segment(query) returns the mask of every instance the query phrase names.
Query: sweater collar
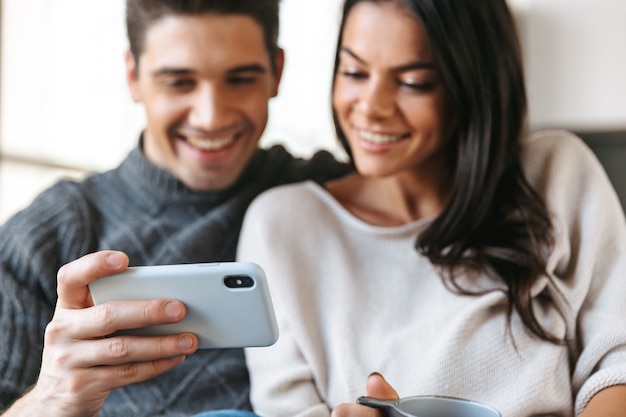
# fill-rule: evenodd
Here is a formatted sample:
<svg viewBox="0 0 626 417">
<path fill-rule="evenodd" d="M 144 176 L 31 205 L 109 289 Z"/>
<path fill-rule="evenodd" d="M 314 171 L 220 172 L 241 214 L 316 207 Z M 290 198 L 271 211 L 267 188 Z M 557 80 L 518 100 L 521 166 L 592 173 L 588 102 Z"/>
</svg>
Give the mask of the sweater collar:
<svg viewBox="0 0 626 417">
<path fill-rule="evenodd" d="M 248 166 L 233 185 L 225 189 L 217 191 L 199 192 L 191 189 L 168 171 L 157 166 L 146 157 L 142 148 L 142 140 L 141 137 L 138 146 L 133 149 L 119 167 L 120 178 L 129 185 L 137 195 L 139 201 L 145 201 L 145 209 L 152 213 L 157 212 L 166 204 L 189 204 L 201 206 L 205 209 L 218 205 L 240 192 L 256 177 L 266 175 L 264 168 L 268 159 L 268 155 L 272 153 L 272 168 L 278 168 L 290 159 L 290 155 L 282 147 L 270 151 L 262 149 L 257 150 Z"/>
</svg>

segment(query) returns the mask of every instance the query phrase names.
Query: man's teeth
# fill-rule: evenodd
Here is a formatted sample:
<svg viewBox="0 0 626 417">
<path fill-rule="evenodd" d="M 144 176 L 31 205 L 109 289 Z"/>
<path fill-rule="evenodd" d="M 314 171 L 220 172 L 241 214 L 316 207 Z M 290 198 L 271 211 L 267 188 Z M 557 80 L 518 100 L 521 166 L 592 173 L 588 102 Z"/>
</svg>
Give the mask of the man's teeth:
<svg viewBox="0 0 626 417">
<path fill-rule="evenodd" d="M 367 131 L 359 131 L 358 133 L 361 138 L 368 142 L 375 144 L 386 144 L 398 141 L 402 139 L 405 135 L 387 135 L 375 133 Z"/>
<path fill-rule="evenodd" d="M 233 143 L 235 139 L 235 135 L 227 137 L 221 138 L 203 139 L 201 138 L 188 136 L 187 141 L 193 146 L 203 150 L 218 150 L 226 147 Z"/>
</svg>

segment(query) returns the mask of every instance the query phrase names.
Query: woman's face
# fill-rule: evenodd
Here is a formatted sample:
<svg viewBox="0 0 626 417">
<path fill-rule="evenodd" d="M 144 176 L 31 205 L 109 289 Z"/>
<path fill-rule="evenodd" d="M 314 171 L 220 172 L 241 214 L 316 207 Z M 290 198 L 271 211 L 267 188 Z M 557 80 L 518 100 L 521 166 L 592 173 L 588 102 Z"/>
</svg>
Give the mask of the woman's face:
<svg viewBox="0 0 626 417">
<path fill-rule="evenodd" d="M 339 124 L 349 143 L 357 169 L 362 176 L 384 177 L 406 172 L 423 177 L 440 177 L 445 165 L 445 147 L 447 140 L 454 128 L 445 88 L 434 66 L 428 41 L 421 23 L 410 14 L 391 2 L 375 3 L 365 1 L 358 4 L 351 10 L 345 24 L 333 94 L 333 103 Z"/>
</svg>

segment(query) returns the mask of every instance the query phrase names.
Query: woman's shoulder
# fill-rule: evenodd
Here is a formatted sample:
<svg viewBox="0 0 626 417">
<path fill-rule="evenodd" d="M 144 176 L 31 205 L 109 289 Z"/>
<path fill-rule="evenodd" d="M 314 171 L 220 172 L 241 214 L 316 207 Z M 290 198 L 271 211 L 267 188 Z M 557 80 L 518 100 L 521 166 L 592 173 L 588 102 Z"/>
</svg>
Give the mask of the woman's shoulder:
<svg viewBox="0 0 626 417">
<path fill-rule="evenodd" d="M 304 236 L 309 236 L 313 233 L 320 233 L 330 227 L 330 220 L 336 217 L 332 208 L 331 197 L 327 196 L 327 191 L 313 180 L 285 185 L 277 186 L 261 193 L 254 199 L 248 208 L 244 217 L 238 251 L 238 256 L 246 259 L 252 253 L 258 253 L 260 242 L 271 241 L 274 248 L 278 246 L 290 248 L 293 238 L 297 240 Z"/>
<path fill-rule="evenodd" d="M 319 190 L 323 190 L 322 186 L 312 180 L 305 180 L 303 181 L 275 186 L 268 189 L 259 194 L 255 200 L 255 204 L 259 201 L 270 201 L 268 202 L 279 200 L 286 198 L 291 198 L 296 196 L 309 198 L 319 194 Z"/>
<path fill-rule="evenodd" d="M 589 160 L 595 158 L 591 150 L 580 137 L 566 130 L 541 130 L 528 135 L 522 142 L 522 160 L 528 164 L 541 162 L 545 163 L 550 161 L 554 162 L 560 160 L 571 163 L 574 160 Z"/>
<path fill-rule="evenodd" d="M 587 182 L 597 180 L 603 181 L 607 180 L 603 167 L 593 152 L 581 138 L 570 132 L 563 130 L 543 130 L 531 134 L 522 141 L 521 150 L 521 158 L 525 173 L 530 182 L 537 185 L 555 181 L 560 183 L 582 181 Z"/>
<path fill-rule="evenodd" d="M 274 213 L 282 215 L 288 212 L 300 212 L 311 208 L 331 198 L 325 188 L 312 180 L 305 181 L 282 185 L 270 188 L 257 196 L 250 205 L 248 212 L 259 213 Z"/>
<path fill-rule="evenodd" d="M 541 165 L 544 169 L 547 164 L 558 167 L 570 167 L 574 164 L 583 164 L 584 167 L 591 169 L 601 168 L 601 165 L 593 152 L 582 139 L 573 133 L 565 130 L 541 130 L 528 135 L 522 142 L 522 161 L 527 168 L 532 168 Z"/>
<path fill-rule="evenodd" d="M 527 180 L 542 197 L 552 211 L 567 216 L 576 216 L 583 207 L 587 210 L 601 210 L 604 216 L 616 217 L 623 216 L 619 200 L 606 172 L 597 157 L 581 138 L 567 131 L 555 130 L 548 130 L 535 133 L 522 142 L 522 163 Z"/>
</svg>

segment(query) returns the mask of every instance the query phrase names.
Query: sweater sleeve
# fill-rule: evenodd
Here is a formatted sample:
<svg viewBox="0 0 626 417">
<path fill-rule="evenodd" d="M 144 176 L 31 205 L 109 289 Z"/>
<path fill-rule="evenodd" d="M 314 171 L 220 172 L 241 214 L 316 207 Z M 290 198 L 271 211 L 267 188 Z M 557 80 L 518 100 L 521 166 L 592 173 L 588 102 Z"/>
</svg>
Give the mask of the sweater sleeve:
<svg viewBox="0 0 626 417">
<path fill-rule="evenodd" d="M 283 221 L 290 208 L 285 206 L 283 197 L 294 196 L 288 193 L 282 194 L 278 188 L 264 194 L 252 204 L 246 215 L 239 242 L 238 259 L 259 263 L 263 268 L 267 275 L 280 333 L 278 340 L 275 344 L 269 347 L 246 349 L 245 353 L 251 381 L 251 402 L 256 413 L 265 417 L 330 417 L 330 410 L 318 393 L 309 361 L 304 358 L 290 327 L 289 300 L 294 300 L 279 279 L 285 275 L 281 270 L 281 257 L 289 244 Z"/>
<path fill-rule="evenodd" d="M 613 385 L 626 384 L 626 223 L 623 210 L 608 178 L 595 158 L 590 158 L 589 169 L 578 174 L 587 178 L 579 178 L 585 194 L 579 210 L 574 210 L 578 222 L 572 221 L 567 229 L 573 243 L 572 251 L 575 261 L 576 281 L 585 283 L 586 295 L 581 301 L 577 324 L 579 330 L 577 339 L 581 350 L 574 371 L 572 383 L 576 395 L 576 409 L 579 414 L 594 395 L 601 390 Z"/>
<path fill-rule="evenodd" d="M 626 221 L 617 196 L 600 163 L 579 138 L 563 133 L 545 132 L 535 136 L 533 147 L 545 149 L 532 155 L 542 155 L 529 162 L 532 180 L 544 196 L 555 220 L 556 238 L 555 250 L 549 259 L 548 269 L 553 275 L 553 282 L 556 287 L 554 300 L 562 299 L 560 308 L 567 322 L 573 360 L 572 386 L 575 397 L 577 414 L 581 412 L 593 396 L 601 390 L 613 385 L 626 384 Z"/>
<path fill-rule="evenodd" d="M 43 346 L 43 335 L 46 326 L 52 316 L 56 302 L 56 273 L 61 265 L 86 253 L 91 240 L 86 206 L 79 197 L 78 189 L 67 181 L 55 185 L 36 198 L 31 205 L 8 220 L 0 229 L 0 332 L 2 339 L 0 346 L 0 410 L 4 410 L 36 381 L 39 371 Z"/>
</svg>

